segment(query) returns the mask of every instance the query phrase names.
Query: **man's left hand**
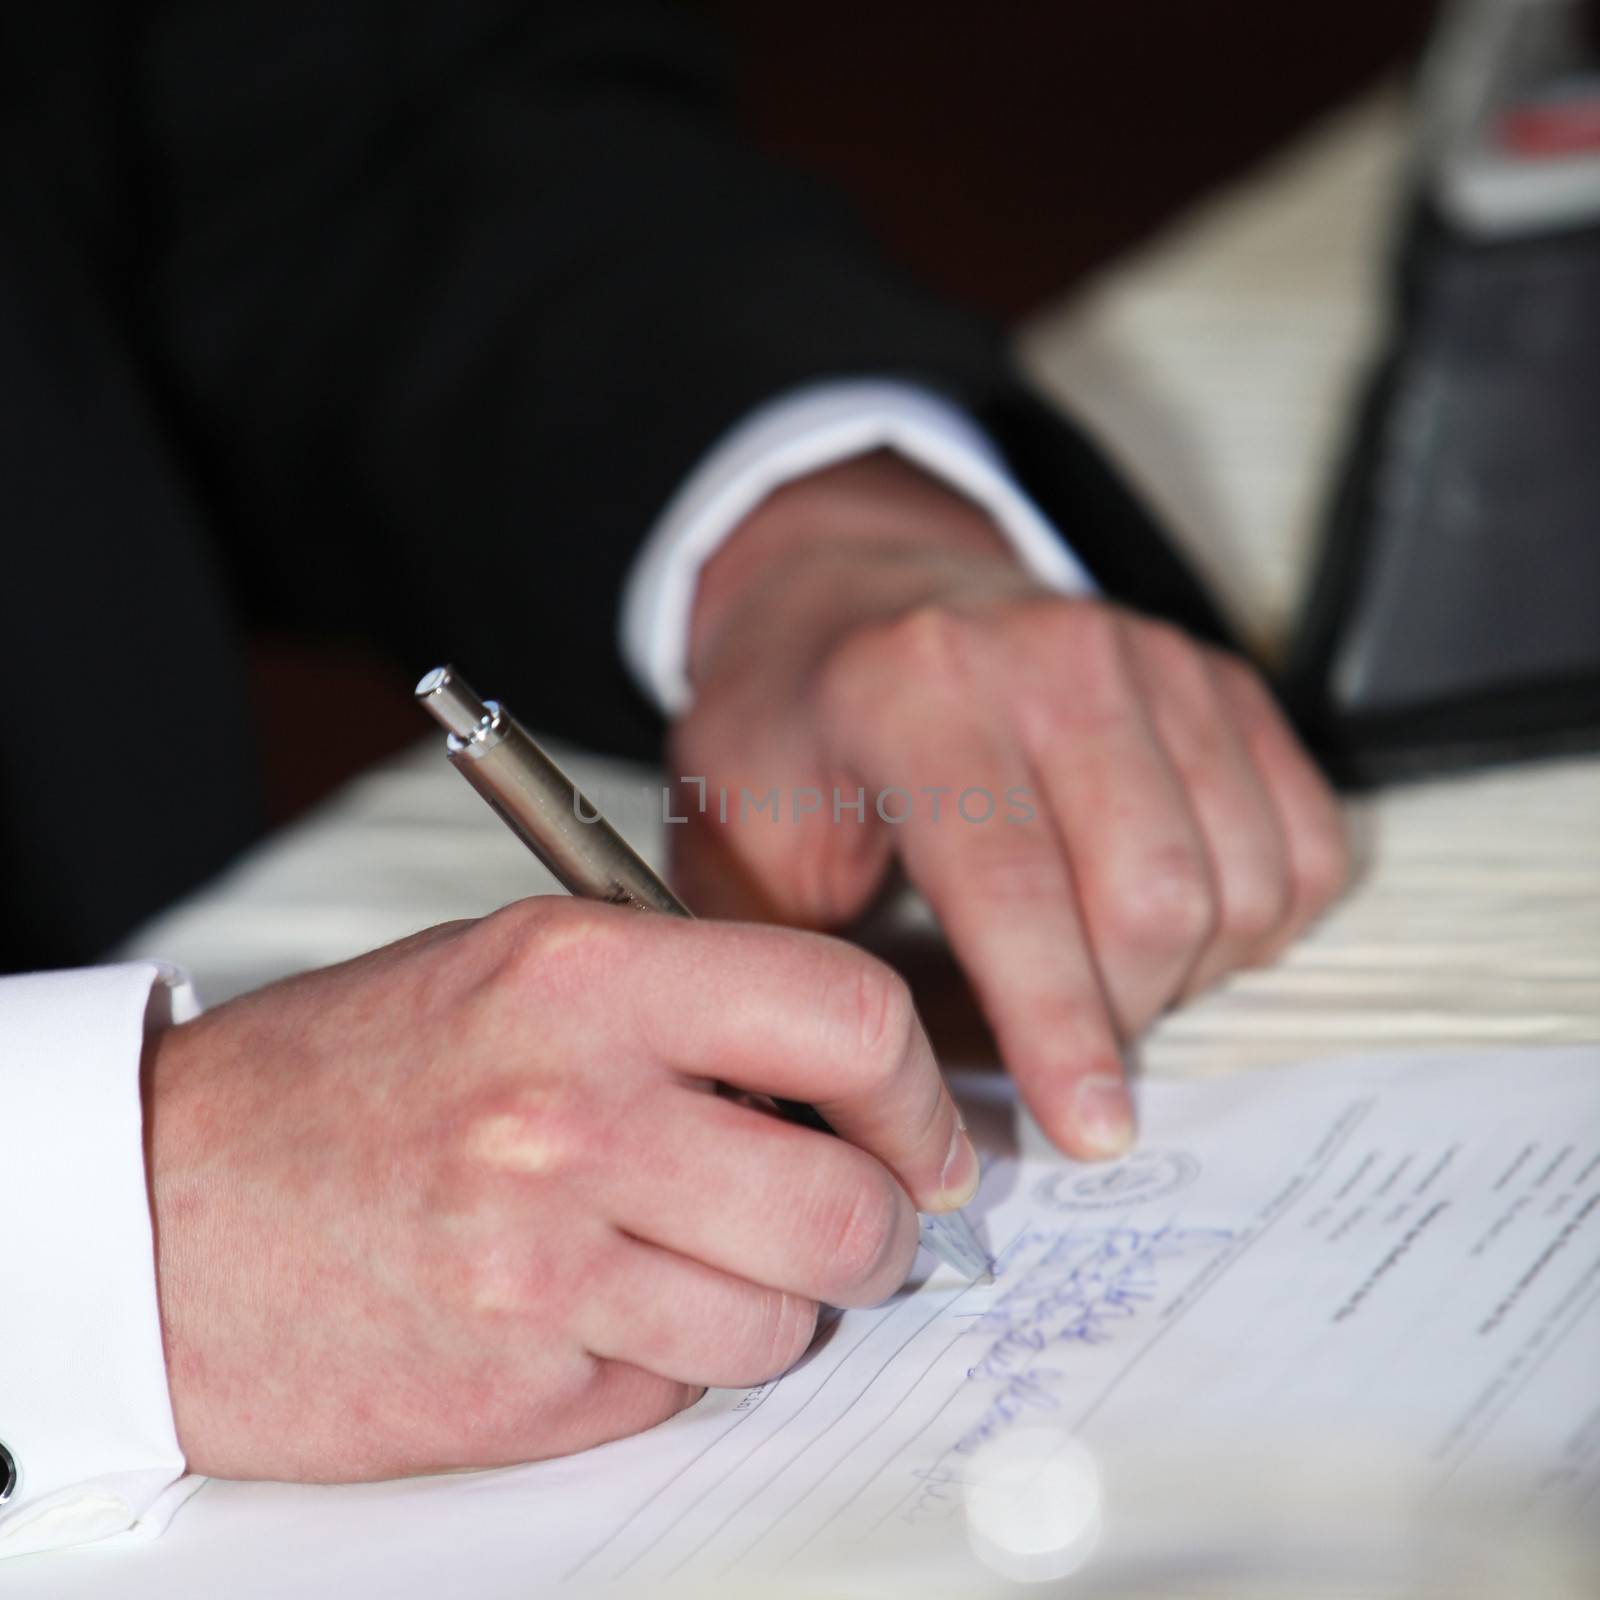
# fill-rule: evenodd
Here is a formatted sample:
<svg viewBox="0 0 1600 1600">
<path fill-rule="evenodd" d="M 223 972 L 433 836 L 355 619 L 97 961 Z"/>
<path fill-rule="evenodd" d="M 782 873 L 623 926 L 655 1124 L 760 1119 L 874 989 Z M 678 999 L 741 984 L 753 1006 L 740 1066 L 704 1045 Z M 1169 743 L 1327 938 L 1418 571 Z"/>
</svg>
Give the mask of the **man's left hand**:
<svg viewBox="0 0 1600 1600">
<path fill-rule="evenodd" d="M 780 490 L 752 515 L 701 575 L 689 659 L 696 702 L 673 728 L 673 771 L 701 780 L 683 790 L 691 825 L 677 830 L 679 876 L 696 908 L 837 927 L 867 907 L 895 857 L 931 904 L 976 992 L 1023 1097 L 1057 1146 L 1080 1158 L 1120 1154 L 1134 1136 L 1121 1050 L 1163 1010 L 1239 968 L 1271 961 L 1331 901 L 1348 875 L 1344 832 L 1334 800 L 1255 673 L 1238 659 L 1112 603 L 1051 593 L 1023 571 L 982 510 L 898 458 L 881 452 L 833 467 Z"/>
</svg>

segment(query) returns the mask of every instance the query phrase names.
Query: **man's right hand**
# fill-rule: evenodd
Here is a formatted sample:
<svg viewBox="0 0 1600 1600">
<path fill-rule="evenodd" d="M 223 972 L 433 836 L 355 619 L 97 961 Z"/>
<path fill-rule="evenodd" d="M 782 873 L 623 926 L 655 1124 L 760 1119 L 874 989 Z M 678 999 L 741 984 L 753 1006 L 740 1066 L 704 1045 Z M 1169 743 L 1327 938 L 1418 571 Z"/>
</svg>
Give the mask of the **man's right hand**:
<svg viewBox="0 0 1600 1600">
<path fill-rule="evenodd" d="M 808 1346 L 819 1303 L 874 1304 L 900 1285 L 916 1252 L 916 1207 L 947 1210 L 971 1197 L 978 1169 L 903 983 L 886 967 L 840 941 L 772 928 L 685 921 L 553 897 L 521 902 L 479 922 L 438 927 L 354 961 L 287 980 L 156 1036 L 146 1059 L 147 1136 L 163 1329 L 178 1438 L 194 1472 L 334 1482 L 514 1462 L 570 1452 L 653 1425 L 688 1404 L 704 1385 L 751 1385 L 784 1371 Z M 843 1138 L 828 1138 L 713 1092 L 713 1083 L 815 1103 Z"/>
</svg>

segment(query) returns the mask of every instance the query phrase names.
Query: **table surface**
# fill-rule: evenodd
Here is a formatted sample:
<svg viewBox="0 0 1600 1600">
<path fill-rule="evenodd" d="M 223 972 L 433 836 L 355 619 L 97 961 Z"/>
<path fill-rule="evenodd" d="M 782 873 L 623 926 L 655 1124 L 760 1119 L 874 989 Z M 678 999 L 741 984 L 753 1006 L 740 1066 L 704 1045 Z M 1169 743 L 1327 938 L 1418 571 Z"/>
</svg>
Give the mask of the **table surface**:
<svg viewBox="0 0 1600 1600">
<path fill-rule="evenodd" d="M 1269 652 L 1280 648 L 1297 608 L 1350 400 L 1381 329 L 1386 232 L 1406 135 L 1399 98 L 1385 93 L 1347 110 L 1239 185 L 1212 199 L 1023 333 L 1022 356 L 1041 382 L 1089 423 L 1164 513 L 1243 628 Z M 1600 759 L 1563 759 L 1395 789 L 1351 807 L 1361 873 L 1351 894 L 1277 967 L 1244 974 L 1160 1023 L 1141 1048 L 1144 1071 L 1189 1077 L 1379 1047 L 1491 1047 L 1600 1040 Z M 553 884 L 443 760 L 436 738 L 353 783 L 301 824 L 270 839 L 220 880 L 139 931 L 123 953 L 159 956 L 187 967 L 208 1004 L 292 971 L 336 960 L 443 919 L 474 915 Z M 603 788 L 660 781 L 650 771 L 564 751 L 579 783 Z M 659 861 L 663 828 L 633 836 L 634 843 Z"/>
</svg>

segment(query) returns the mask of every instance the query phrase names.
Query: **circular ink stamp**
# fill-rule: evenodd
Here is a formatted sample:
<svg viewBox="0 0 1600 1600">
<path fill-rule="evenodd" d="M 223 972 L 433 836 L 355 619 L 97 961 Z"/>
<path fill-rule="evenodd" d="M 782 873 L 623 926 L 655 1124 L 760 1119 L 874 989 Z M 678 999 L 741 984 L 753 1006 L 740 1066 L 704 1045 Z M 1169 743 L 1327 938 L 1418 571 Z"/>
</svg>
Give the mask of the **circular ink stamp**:
<svg viewBox="0 0 1600 1600">
<path fill-rule="evenodd" d="M 1177 1193 L 1193 1182 L 1201 1170 L 1199 1159 L 1186 1151 L 1147 1149 L 1139 1150 L 1110 1165 L 1087 1168 L 1071 1167 L 1041 1179 L 1035 1190 L 1036 1201 L 1063 1213 L 1126 1208 Z"/>
</svg>

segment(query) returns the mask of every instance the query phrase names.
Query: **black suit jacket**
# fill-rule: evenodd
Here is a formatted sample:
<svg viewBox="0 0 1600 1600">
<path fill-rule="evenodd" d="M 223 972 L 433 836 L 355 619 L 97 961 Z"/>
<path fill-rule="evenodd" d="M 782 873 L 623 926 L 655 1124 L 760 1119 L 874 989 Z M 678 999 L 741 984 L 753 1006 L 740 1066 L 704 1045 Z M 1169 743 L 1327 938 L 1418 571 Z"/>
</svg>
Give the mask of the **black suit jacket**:
<svg viewBox="0 0 1600 1600">
<path fill-rule="evenodd" d="M 954 396 L 990 427 L 1021 476 L 1110 592 L 1214 634 L 1215 615 L 1134 502 L 1086 442 L 1018 382 L 997 332 L 932 298 L 877 259 L 835 197 L 762 161 L 733 138 L 718 44 L 684 12 L 649 0 L 168 0 L 160 4 L 53 0 L 7 10 L 0 32 L 4 140 L 0 152 L 0 615 L 7 655 L 0 705 L 0 966 L 89 960 L 136 921 L 220 866 L 259 828 L 255 758 L 242 695 L 239 626 L 248 619 L 368 635 L 417 668 L 454 656 L 539 725 L 642 754 L 656 745 L 657 721 L 625 678 L 614 644 L 618 590 L 640 538 L 698 456 L 755 403 L 801 383 L 861 374 L 904 377 Z"/>
</svg>

